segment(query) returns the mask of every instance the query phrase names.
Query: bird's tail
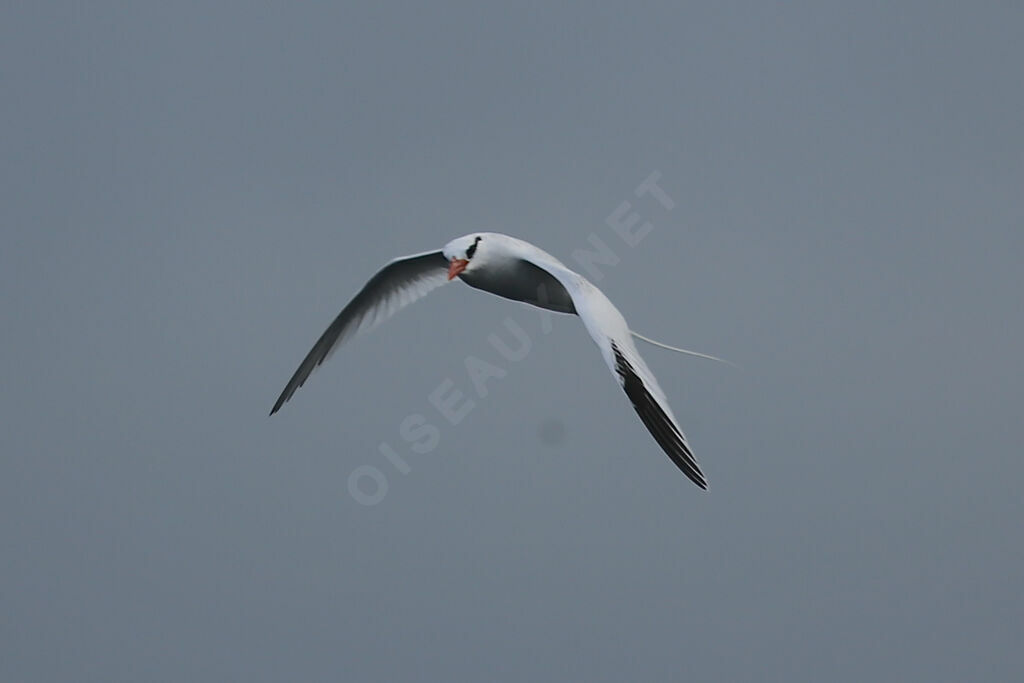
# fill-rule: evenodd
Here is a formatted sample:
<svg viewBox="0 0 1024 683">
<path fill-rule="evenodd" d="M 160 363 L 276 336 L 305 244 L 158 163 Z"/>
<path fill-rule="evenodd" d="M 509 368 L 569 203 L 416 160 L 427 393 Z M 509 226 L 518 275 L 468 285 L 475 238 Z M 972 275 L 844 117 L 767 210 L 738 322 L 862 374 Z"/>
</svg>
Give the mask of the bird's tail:
<svg viewBox="0 0 1024 683">
<path fill-rule="evenodd" d="M 707 354 L 671 346 L 657 341 L 647 337 L 630 329 L 630 334 L 638 339 L 658 347 L 684 354 L 719 362 L 738 368 L 739 366 L 729 361 Z"/>
</svg>

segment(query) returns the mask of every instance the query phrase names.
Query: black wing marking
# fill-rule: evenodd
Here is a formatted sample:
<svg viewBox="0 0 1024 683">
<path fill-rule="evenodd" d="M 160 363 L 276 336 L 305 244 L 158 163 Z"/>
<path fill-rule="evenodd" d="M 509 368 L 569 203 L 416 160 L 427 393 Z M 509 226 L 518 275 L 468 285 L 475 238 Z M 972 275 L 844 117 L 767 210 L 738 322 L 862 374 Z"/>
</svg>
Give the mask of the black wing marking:
<svg viewBox="0 0 1024 683">
<path fill-rule="evenodd" d="M 354 332 L 362 327 L 370 327 L 388 317 L 399 309 L 420 298 L 447 281 L 448 262 L 441 251 L 434 251 L 393 261 L 380 270 L 343 309 L 318 340 L 297 369 L 272 408 L 270 415 L 276 413 L 306 381 L 315 368 L 322 364 L 331 353 L 336 348 Z"/>
<path fill-rule="evenodd" d="M 576 314 L 576 309 L 570 294 L 562 283 L 545 269 L 525 259 L 516 259 L 511 262 L 501 264 L 495 267 L 472 272 L 468 271 L 459 276 L 465 283 L 473 287 L 511 300 L 520 301 L 536 306 L 561 313 Z"/>
<path fill-rule="evenodd" d="M 670 459 L 700 488 L 707 490 L 707 481 L 681 433 L 653 395 L 649 391 L 632 366 L 616 345 L 612 342 L 616 365 L 616 370 L 622 381 L 624 390 L 641 420 Z"/>
</svg>

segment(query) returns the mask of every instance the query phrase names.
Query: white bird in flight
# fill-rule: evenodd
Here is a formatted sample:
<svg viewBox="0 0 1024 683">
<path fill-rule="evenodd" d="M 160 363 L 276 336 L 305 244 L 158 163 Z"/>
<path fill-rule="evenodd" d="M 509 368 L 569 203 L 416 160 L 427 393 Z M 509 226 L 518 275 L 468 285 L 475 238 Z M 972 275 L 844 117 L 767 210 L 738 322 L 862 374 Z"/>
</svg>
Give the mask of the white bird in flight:
<svg viewBox="0 0 1024 683">
<path fill-rule="evenodd" d="M 665 395 L 633 343 L 632 336 L 667 349 L 720 361 L 715 357 L 665 345 L 631 331 L 621 313 L 596 286 L 549 254 L 526 242 L 500 233 L 480 232 L 453 239 L 441 250 L 422 253 L 396 259 L 380 270 L 344 308 L 317 341 L 288 382 L 269 414 L 275 414 L 305 382 L 312 372 L 354 333 L 366 331 L 436 288 L 457 277 L 470 286 L 507 298 L 557 312 L 578 315 L 601 352 L 603 358 L 644 424 L 673 463 L 699 487 L 706 490 L 707 482 L 669 405 Z"/>
</svg>

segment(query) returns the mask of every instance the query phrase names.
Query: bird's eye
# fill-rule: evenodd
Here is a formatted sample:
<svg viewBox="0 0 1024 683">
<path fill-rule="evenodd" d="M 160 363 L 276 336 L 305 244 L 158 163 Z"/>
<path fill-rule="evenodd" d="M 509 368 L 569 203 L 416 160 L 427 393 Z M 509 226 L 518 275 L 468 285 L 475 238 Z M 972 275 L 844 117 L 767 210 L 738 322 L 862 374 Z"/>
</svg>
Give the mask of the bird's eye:
<svg viewBox="0 0 1024 683">
<path fill-rule="evenodd" d="M 472 258 L 477 248 L 477 244 L 481 241 L 481 237 L 477 236 L 473 244 L 468 247 L 466 251 L 466 256 L 467 260 Z"/>
</svg>

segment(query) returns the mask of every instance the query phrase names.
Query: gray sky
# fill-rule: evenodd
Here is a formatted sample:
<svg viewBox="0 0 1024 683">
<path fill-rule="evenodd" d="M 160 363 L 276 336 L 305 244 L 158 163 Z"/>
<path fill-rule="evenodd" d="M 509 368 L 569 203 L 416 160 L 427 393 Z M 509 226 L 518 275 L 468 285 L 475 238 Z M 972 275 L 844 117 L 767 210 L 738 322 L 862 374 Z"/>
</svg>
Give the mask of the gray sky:
<svg viewBox="0 0 1024 683">
<path fill-rule="evenodd" d="M 1020 441 L 1024 147 L 1021 131 L 1024 10 L 1016 3 L 621 3 L 353 7 L 343 3 L 7 3 L 0 13 L 3 378 L 0 407 L 0 681 L 667 680 L 725 681 L 1006 680 L 1021 671 L 1024 612 Z M 629 407 L 577 318 L 557 317 L 546 334 L 535 311 L 461 286 L 446 287 L 344 348 L 271 420 L 265 414 L 297 364 L 340 307 L 383 262 L 480 229 L 517 234 L 567 261 L 595 235 L 617 254 L 598 283 L 639 332 L 738 361 L 742 371 L 643 347 L 711 482 L 704 494 L 674 468 Z M 533 347 L 521 362 L 506 362 L 487 341 L 509 317 L 528 333 Z M 626 247 L 605 221 L 625 201 L 654 227 L 636 247 Z M 447 380 L 476 404 L 458 426 L 446 422 L 427 397 Z M 350 474 L 374 466 L 389 486 L 376 506 L 361 505 L 349 493 Z M 436 448 L 417 454 L 399 433 L 403 420 L 417 414 L 436 429 Z M 507 372 L 477 397 L 463 363 L 472 355 Z M 655 170 L 675 204 L 671 211 L 633 189 Z M 385 442 L 405 464 L 406 475 L 378 451 Z"/>
</svg>

